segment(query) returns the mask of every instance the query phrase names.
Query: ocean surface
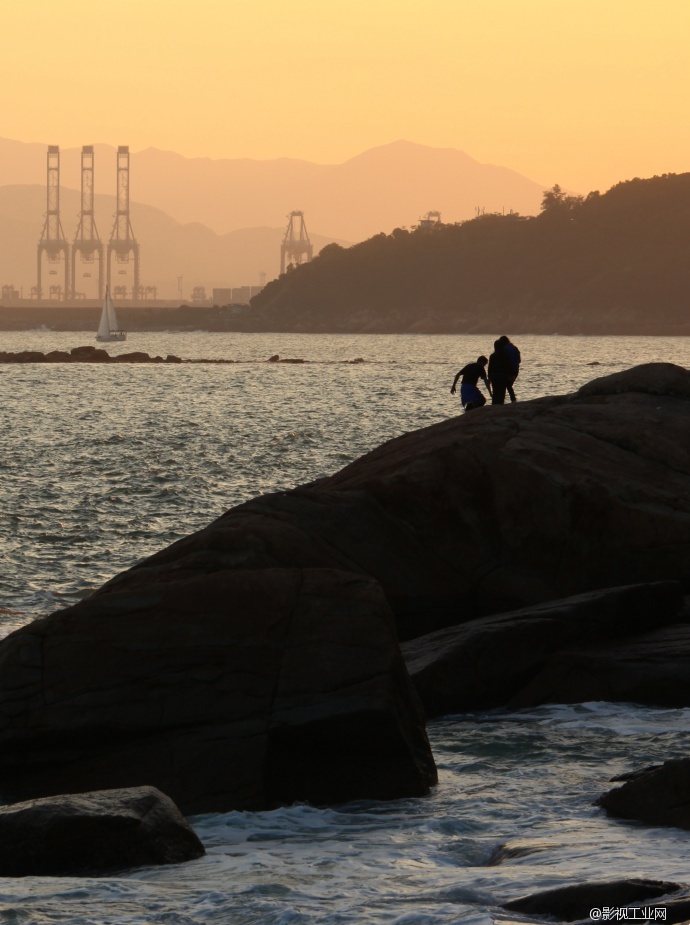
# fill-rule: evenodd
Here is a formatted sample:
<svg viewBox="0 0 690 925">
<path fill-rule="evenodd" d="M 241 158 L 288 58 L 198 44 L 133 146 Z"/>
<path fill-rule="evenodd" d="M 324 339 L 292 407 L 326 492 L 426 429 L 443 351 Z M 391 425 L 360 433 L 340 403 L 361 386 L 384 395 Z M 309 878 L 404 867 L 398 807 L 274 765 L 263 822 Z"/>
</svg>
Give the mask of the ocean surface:
<svg viewBox="0 0 690 925">
<path fill-rule="evenodd" d="M 491 338 L 478 336 L 229 334 L 197 332 L 132 334 L 126 343 L 107 346 L 112 354 L 136 350 L 191 359 L 231 359 L 229 364 L 136 365 L 0 365 L 0 635 L 85 597 L 115 574 L 258 494 L 289 488 L 334 472 L 387 439 L 460 413 L 459 401 L 448 393 L 455 373 L 467 362 L 491 351 Z M 416 925 L 512 921 L 499 904 L 530 891 L 583 881 L 641 876 L 690 881 L 690 840 L 685 832 L 611 821 L 592 803 L 616 774 L 689 752 L 690 711 L 592 703 L 524 711 L 451 716 L 430 724 L 429 730 L 441 783 L 428 798 L 386 803 L 365 802 L 322 809 L 300 804 L 271 812 L 212 814 L 190 820 L 209 850 L 206 858 L 188 864 L 96 879 L 30 878 L 0 881 L 0 923 L 95 925 L 250 925 L 349 925 L 353 923 Z M 690 368 L 690 338 L 564 337 L 556 335 L 516 337 L 524 359 L 516 390 L 519 400 L 571 392 L 590 379 L 645 362 L 670 361 Z M 0 351 L 69 349 L 94 342 L 92 333 L 41 332 L 0 332 Z M 266 363 L 273 354 L 306 362 L 291 364 Z"/>
</svg>

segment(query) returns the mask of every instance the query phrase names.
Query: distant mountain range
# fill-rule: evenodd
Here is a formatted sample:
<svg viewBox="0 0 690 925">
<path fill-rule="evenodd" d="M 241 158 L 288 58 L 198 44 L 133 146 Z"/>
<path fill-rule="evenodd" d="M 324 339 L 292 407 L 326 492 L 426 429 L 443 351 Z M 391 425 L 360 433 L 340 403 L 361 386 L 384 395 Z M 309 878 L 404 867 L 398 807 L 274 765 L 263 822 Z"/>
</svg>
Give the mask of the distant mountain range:
<svg viewBox="0 0 690 925">
<path fill-rule="evenodd" d="M 189 158 L 151 148 L 131 153 L 130 197 L 134 232 L 142 246 L 142 284 L 158 286 L 160 298 L 176 297 L 178 276 L 183 276 L 186 295 L 193 285 L 220 286 L 257 285 L 262 271 L 269 280 L 278 273 L 280 246 L 289 211 L 302 210 L 316 252 L 327 242 L 358 242 L 378 233 L 415 225 L 428 211 L 439 211 L 444 222 L 456 222 L 473 217 L 479 211 L 537 214 L 545 187 L 507 168 L 481 164 L 460 150 L 435 148 L 401 141 L 367 151 L 339 165 L 322 165 L 288 158 L 269 161 Z M 0 139 L 0 282 L 29 287 L 35 283 L 36 246 L 43 225 L 47 145 Z M 101 238 L 108 241 L 115 209 L 116 148 L 95 144 L 96 219 Z M 66 238 L 72 240 L 79 210 L 80 148 L 61 149 L 61 215 Z"/>
</svg>

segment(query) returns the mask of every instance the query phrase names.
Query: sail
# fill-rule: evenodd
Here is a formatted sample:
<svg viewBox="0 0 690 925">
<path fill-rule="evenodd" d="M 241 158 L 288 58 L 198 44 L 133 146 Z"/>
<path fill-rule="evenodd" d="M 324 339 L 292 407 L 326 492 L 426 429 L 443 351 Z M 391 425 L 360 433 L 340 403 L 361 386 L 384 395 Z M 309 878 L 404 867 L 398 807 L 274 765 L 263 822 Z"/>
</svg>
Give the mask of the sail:
<svg viewBox="0 0 690 925">
<path fill-rule="evenodd" d="M 110 325 L 108 304 L 110 300 L 109 292 L 106 288 L 106 295 L 104 301 L 99 327 L 97 333 L 97 338 L 102 339 L 106 339 L 109 337 L 111 329 Z"/>
<path fill-rule="evenodd" d="M 106 292 L 99 326 L 96 339 L 100 341 L 124 341 L 126 338 L 126 333 L 120 330 L 118 321 L 113 303 L 110 294 L 109 287 L 106 287 Z"/>
<path fill-rule="evenodd" d="M 108 314 L 110 332 L 119 332 L 120 328 L 118 322 L 114 305 L 109 293 L 109 289 L 106 289 L 106 298 Z"/>
</svg>

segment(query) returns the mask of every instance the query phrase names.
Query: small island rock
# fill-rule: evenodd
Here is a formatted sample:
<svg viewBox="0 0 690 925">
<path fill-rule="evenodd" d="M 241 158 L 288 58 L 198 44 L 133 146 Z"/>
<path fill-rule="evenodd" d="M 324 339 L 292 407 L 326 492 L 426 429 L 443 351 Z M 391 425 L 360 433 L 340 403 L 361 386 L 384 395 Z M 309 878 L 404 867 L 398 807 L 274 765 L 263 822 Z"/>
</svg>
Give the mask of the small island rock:
<svg viewBox="0 0 690 925">
<path fill-rule="evenodd" d="M 182 863 L 205 855 L 204 847 L 171 799 L 153 787 L 143 787 L 54 796 L 0 807 L 0 876 L 91 875 L 142 866 Z"/>
</svg>

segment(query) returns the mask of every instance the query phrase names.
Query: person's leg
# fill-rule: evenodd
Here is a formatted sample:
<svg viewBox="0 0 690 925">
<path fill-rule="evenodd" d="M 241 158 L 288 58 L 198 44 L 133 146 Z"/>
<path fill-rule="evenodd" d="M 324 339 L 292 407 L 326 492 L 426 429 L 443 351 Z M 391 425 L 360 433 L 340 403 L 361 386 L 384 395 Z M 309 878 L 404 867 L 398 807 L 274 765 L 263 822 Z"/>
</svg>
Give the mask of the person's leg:
<svg viewBox="0 0 690 925">
<path fill-rule="evenodd" d="M 492 404 L 504 404 L 505 402 L 506 387 L 507 383 L 501 380 L 494 380 L 492 383 Z"/>
<path fill-rule="evenodd" d="M 507 382 L 507 391 L 511 402 L 515 402 L 516 398 L 515 393 L 513 387 L 514 380 Z"/>
</svg>

